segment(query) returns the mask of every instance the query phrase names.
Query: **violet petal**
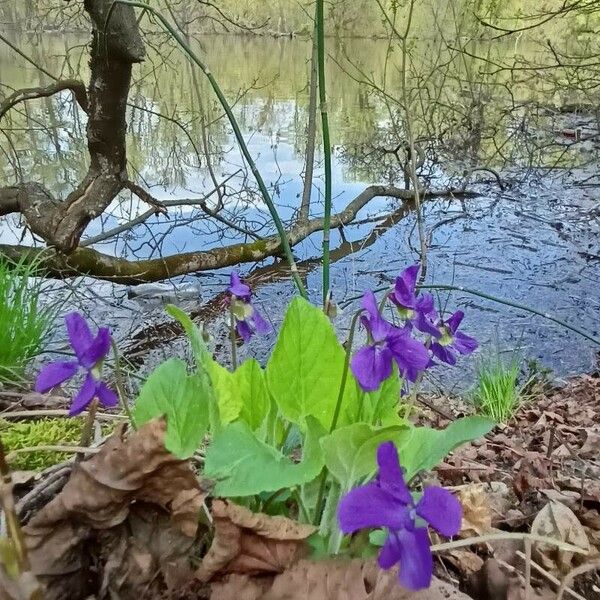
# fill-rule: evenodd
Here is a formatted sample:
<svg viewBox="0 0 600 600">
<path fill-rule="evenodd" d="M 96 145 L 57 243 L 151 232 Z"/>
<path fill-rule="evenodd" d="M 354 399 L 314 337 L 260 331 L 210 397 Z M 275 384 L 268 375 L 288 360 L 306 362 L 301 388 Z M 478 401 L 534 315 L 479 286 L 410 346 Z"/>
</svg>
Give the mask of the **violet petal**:
<svg viewBox="0 0 600 600">
<path fill-rule="evenodd" d="M 230 275 L 230 285 L 228 290 L 231 294 L 244 300 L 249 301 L 251 296 L 251 288 L 247 284 L 243 283 L 238 273 L 233 271 Z"/>
<path fill-rule="evenodd" d="M 365 528 L 375 528 L 384 527 L 395 529 L 405 525 L 408 517 L 408 511 L 406 507 L 398 502 L 396 498 L 375 483 L 370 483 L 353 489 L 342 498 L 338 506 L 338 520 L 341 530 L 347 534 Z"/>
<path fill-rule="evenodd" d="M 415 291 L 416 283 L 420 269 L 420 265 L 416 264 L 411 266 L 404 270 L 396 280 L 393 295 L 395 301 L 400 305 L 407 308 L 414 309 L 416 305 L 417 300 L 415 296 Z"/>
<path fill-rule="evenodd" d="M 253 306 L 252 324 L 253 324 L 256 331 L 259 335 L 264 335 L 268 334 L 272 331 L 272 327 L 269 322 L 265 320 L 258 310 Z"/>
<path fill-rule="evenodd" d="M 109 329 L 103 327 L 98 329 L 98 333 L 86 350 L 78 356 L 81 364 L 83 366 L 87 369 L 91 369 L 99 362 L 104 359 L 110 350 L 111 342 L 111 335 Z"/>
<path fill-rule="evenodd" d="M 96 384 L 96 394 L 99 400 L 104 407 L 110 408 L 116 406 L 118 403 L 118 397 L 116 393 L 107 386 L 104 382 L 101 381 Z"/>
<path fill-rule="evenodd" d="M 45 393 L 60 384 L 74 376 L 77 372 L 79 368 L 78 362 L 73 361 L 58 361 L 49 364 L 42 368 L 36 379 L 34 390 L 38 392 Z"/>
<path fill-rule="evenodd" d="M 472 337 L 465 334 L 461 332 L 456 332 L 453 337 L 452 347 L 460 353 L 460 354 L 465 355 L 471 354 L 473 352 L 478 348 L 478 342 Z"/>
<path fill-rule="evenodd" d="M 415 591 L 429 587 L 432 578 L 433 568 L 433 560 L 430 548 L 428 532 L 425 528 L 417 528 L 412 531 L 402 529 L 390 533 L 390 537 L 395 537 L 394 544 L 398 551 L 400 567 L 399 578 L 401 585 L 407 589 Z"/>
<path fill-rule="evenodd" d="M 96 394 L 96 390 L 97 382 L 89 372 L 84 381 L 82 386 L 77 394 L 74 398 L 70 407 L 69 416 L 75 416 L 84 411 L 94 398 Z"/>
<path fill-rule="evenodd" d="M 464 317 L 464 311 L 458 310 L 450 316 L 445 322 L 452 334 L 454 334 L 460 325 Z"/>
<path fill-rule="evenodd" d="M 440 487 L 427 487 L 424 491 L 422 496 L 416 507 L 416 513 L 430 524 L 433 528 L 446 537 L 457 535 L 460 531 L 462 516 L 462 508 L 460 502 L 452 493 L 445 489 Z"/>
<path fill-rule="evenodd" d="M 390 441 L 380 444 L 377 450 L 377 460 L 379 469 L 378 474 L 378 480 L 380 487 L 394 495 L 399 502 L 408 505 L 412 503 L 412 497 L 409 489 L 404 480 L 404 473 L 400 465 L 397 449 L 393 442 Z"/>
<path fill-rule="evenodd" d="M 433 343 L 430 348 L 436 358 L 452 366 L 456 364 L 456 358 L 452 351 L 449 348 L 438 343 Z"/>
<path fill-rule="evenodd" d="M 429 354 L 427 349 L 423 343 L 410 337 L 407 331 L 401 335 L 394 336 L 389 339 L 389 347 L 401 371 L 405 371 L 411 369 L 421 371 L 425 369 L 429 363 Z"/>
<path fill-rule="evenodd" d="M 65 321 L 70 344 L 79 360 L 80 360 L 94 340 L 93 336 L 85 319 L 79 312 L 71 312 L 65 316 Z"/>
<path fill-rule="evenodd" d="M 387 348 L 368 345 L 359 349 L 354 355 L 351 362 L 351 370 L 361 387 L 365 391 L 373 391 L 378 389 L 382 382 L 386 380 L 392 373 L 392 352 Z"/>
<path fill-rule="evenodd" d="M 397 537 L 390 532 L 378 556 L 378 564 L 381 569 L 390 569 L 397 563 L 400 561 L 401 551 L 398 545 Z"/>
<path fill-rule="evenodd" d="M 250 326 L 247 321 L 243 320 L 238 320 L 236 323 L 236 328 L 238 335 L 242 338 L 244 342 L 247 342 L 252 338 L 253 332 Z"/>
</svg>

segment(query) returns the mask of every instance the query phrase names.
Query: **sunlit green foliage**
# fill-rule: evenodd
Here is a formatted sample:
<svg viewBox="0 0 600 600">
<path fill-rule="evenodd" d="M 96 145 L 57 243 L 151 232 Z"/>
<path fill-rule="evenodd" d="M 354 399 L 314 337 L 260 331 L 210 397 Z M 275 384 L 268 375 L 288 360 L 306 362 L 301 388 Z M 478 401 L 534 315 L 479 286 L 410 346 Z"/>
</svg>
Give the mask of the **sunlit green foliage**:
<svg viewBox="0 0 600 600">
<path fill-rule="evenodd" d="M 0 256 L 0 381 L 16 383 L 20 381 L 30 360 L 42 350 L 53 325 L 58 305 L 46 305 L 42 303 L 43 282 L 35 276 L 39 265 L 28 265 L 24 260 L 18 263 L 13 263 Z"/>
<path fill-rule="evenodd" d="M 520 383 L 519 378 L 521 369 L 519 363 L 514 357 L 507 361 L 502 360 L 499 354 L 481 359 L 476 369 L 476 383 L 471 395 L 472 402 L 480 413 L 489 417 L 499 422 L 506 423 L 514 414 L 528 399 L 528 394 L 526 393 L 527 383 Z"/>
</svg>

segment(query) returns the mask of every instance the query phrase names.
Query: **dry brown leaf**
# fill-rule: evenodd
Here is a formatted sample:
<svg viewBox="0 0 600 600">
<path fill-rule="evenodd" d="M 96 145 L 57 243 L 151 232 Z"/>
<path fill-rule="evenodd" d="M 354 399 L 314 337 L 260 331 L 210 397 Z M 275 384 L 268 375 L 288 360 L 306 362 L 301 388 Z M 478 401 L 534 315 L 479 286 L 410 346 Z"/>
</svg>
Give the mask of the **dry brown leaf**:
<svg viewBox="0 0 600 600">
<path fill-rule="evenodd" d="M 460 489 L 457 495 L 463 510 L 463 515 L 460 533 L 461 537 L 471 537 L 475 535 L 480 535 L 491 530 L 491 524 L 492 518 L 489 499 L 485 489 L 484 484 L 473 484 L 461 489 Z"/>
<path fill-rule="evenodd" d="M 124 427 L 119 427 L 97 455 L 87 461 L 77 464 L 61 493 L 32 518 L 24 530 L 33 570 L 46 586 L 45 599 L 82 598 L 89 592 L 90 578 L 89 568 L 95 561 L 95 578 L 102 582 L 103 591 L 114 593 L 120 588 L 120 598 L 127 598 L 126 591 L 143 579 L 154 577 L 158 562 L 179 558 L 189 550 L 197 531 L 198 515 L 206 494 L 188 463 L 177 458 L 164 448 L 166 425 L 164 419 L 156 419 L 126 437 Z M 154 527 L 160 525 L 160 535 L 153 535 L 139 526 L 139 518 L 146 519 Z M 139 538 L 150 544 L 140 552 L 138 546 Z M 137 505 L 132 515 L 132 506 L 141 501 L 146 508 Z M 168 516 L 167 523 L 159 518 L 160 514 Z"/>
<path fill-rule="evenodd" d="M 454 566 L 463 578 L 464 578 L 477 572 L 481 569 L 484 563 L 483 559 L 480 556 L 469 550 L 461 549 L 455 549 L 448 552 L 443 558 Z"/>
<path fill-rule="evenodd" d="M 528 452 L 522 460 L 518 471 L 513 482 L 513 489 L 518 498 L 522 500 L 530 494 L 536 492 L 540 489 L 547 489 L 552 487 L 552 484 L 549 459 L 537 452 Z"/>
<path fill-rule="evenodd" d="M 531 533 L 537 535 L 560 540 L 578 547 L 589 553 L 590 545 L 584 528 L 574 513 L 566 506 L 560 503 L 551 501 L 538 513 L 532 525 Z M 577 555 L 572 552 L 562 550 L 553 545 L 538 543 L 534 547 L 534 556 L 540 564 L 547 569 L 566 574 L 572 567 L 573 560 Z"/>
<path fill-rule="evenodd" d="M 212 544 L 195 575 L 202 581 L 209 581 L 214 577 L 232 573 L 245 574 L 261 574 L 280 573 L 307 553 L 306 539 L 317 530 L 314 526 L 301 524 L 282 516 L 275 517 L 260 513 L 254 513 L 246 508 L 224 500 L 214 500 L 212 507 L 215 533 Z"/>
<path fill-rule="evenodd" d="M 596 458 L 600 453 L 600 431 L 590 429 L 586 431 L 587 438 L 585 442 L 581 448 L 578 453 L 580 457 L 587 458 Z"/>
<path fill-rule="evenodd" d="M 256 579 L 245 576 L 230 576 L 224 582 L 213 582 L 211 600 L 451 600 L 470 600 L 467 596 L 450 585 L 435 578 L 427 590 L 413 592 L 403 589 L 398 582 L 396 569 L 385 571 L 380 570 L 374 561 L 364 562 L 360 560 L 347 561 L 343 560 L 329 560 L 317 562 L 301 560 L 291 568 L 278 575 L 270 582 L 265 579 Z"/>
</svg>

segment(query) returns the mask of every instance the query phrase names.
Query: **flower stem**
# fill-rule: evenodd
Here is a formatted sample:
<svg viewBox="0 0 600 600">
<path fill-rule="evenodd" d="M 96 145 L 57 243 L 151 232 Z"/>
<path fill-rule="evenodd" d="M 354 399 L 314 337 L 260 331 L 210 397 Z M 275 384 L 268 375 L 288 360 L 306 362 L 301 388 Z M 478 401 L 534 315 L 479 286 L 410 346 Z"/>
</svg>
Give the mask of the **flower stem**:
<svg viewBox="0 0 600 600">
<path fill-rule="evenodd" d="M 229 326 L 230 332 L 231 353 L 232 369 L 236 371 L 238 363 L 237 356 L 237 341 L 235 323 L 235 316 L 233 310 L 230 305 L 230 324 Z"/>
<path fill-rule="evenodd" d="M 366 393 L 362 390 L 360 392 L 358 413 L 357 422 L 359 422 L 363 420 L 363 414 L 365 398 Z"/>
<path fill-rule="evenodd" d="M 351 322 L 348 337 L 346 344 L 346 350 L 344 363 L 338 396 L 331 425 L 329 431 L 330 433 L 335 430 L 338 422 L 346 386 L 354 336 L 357 323 L 359 318 L 362 313 L 362 309 L 354 313 Z"/>
<path fill-rule="evenodd" d="M 346 350 L 344 363 L 338 396 L 329 432 L 330 433 L 334 431 L 338 422 L 344 395 L 348 375 L 350 359 L 355 331 L 358 320 L 362 312 L 362 309 L 354 313 L 351 322 L 348 337 L 346 344 Z M 324 468 L 322 472 L 320 482 L 315 511 L 315 518 L 314 522 L 316 526 L 320 521 L 323 510 L 324 497 L 327 479 L 327 470 Z"/>
<path fill-rule="evenodd" d="M 404 415 L 404 419 L 408 420 L 415 406 L 417 401 L 417 397 L 423 377 L 423 373 L 420 373 L 417 378 L 417 379 L 410 389 L 410 397 L 409 401 L 406 405 Z M 403 382 L 403 386 L 406 383 L 408 386 L 407 382 Z"/>
<path fill-rule="evenodd" d="M 114 340 L 111 339 L 111 343 L 113 351 L 115 365 L 114 369 L 115 375 L 115 382 L 119 398 L 124 411 L 128 418 L 131 426 L 133 430 L 137 430 L 131 409 L 127 401 L 120 361 L 120 357 L 117 345 Z"/>
<path fill-rule="evenodd" d="M 82 431 L 80 443 L 80 447 L 89 447 L 91 442 L 93 430 L 98 405 L 98 401 L 95 397 L 88 407 L 88 411 Z M 83 460 L 84 454 L 82 453 L 77 455 L 77 460 Z"/>
</svg>

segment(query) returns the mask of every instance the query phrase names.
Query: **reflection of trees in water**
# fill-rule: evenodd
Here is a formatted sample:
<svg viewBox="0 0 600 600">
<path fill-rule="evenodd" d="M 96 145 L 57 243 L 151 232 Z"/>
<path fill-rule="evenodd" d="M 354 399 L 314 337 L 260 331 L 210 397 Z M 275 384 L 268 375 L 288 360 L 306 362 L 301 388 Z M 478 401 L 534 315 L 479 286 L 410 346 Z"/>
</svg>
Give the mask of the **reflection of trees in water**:
<svg viewBox="0 0 600 600">
<path fill-rule="evenodd" d="M 526 173 L 539 167 L 576 165 L 596 157 L 576 151 L 586 140 L 580 136 L 569 146 L 555 134 L 562 122 L 550 106 L 557 102 L 591 104 L 596 92 L 593 82 L 598 70 L 592 55 L 595 43 L 579 24 L 580 39 L 574 44 L 568 41 L 571 21 L 564 20 L 565 32 L 546 45 L 520 39 L 481 41 L 482 36 L 490 36 L 490 25 L 473 20 L 462 2 L 426 4 L 403 40 L 393 24 L 403 15 L 388 15 L 388 40 L 339 40 L 332 47 L 328 70 L 329 112 L 337 160 L 346 166 L 346 177 L 361 181 L 378 181 L 414 189 L 408 166 L 416 161 L 419 185 L 458 185 L 475 169 L 518 169 Z M 176 189 L 179 195 L 201 195 L 213 189 L 217 190 L 191 210 L 172 207 L 171 221 L 158 225 L 147 217 L 109 243 L 113 253 L 147 257 L 161 256 L 180 228 L 202 238 L 207 245 L 222 244 L 224 240 L 255 239 L 269 234 L 271 224 L 256 208 L 256 193 L 236 148 L 232 144 L 229 128 L 204 79 L 198 78 L 168 37 L 152 31 L 146 33 L 147 60 L 134 70 L 127 115 L 127 164 L 129 175 L 150 192 L 157 186 Z M 300 40 L 198 36 L 193 45 L 210 63 L 211 69 L 233 103 L 239 121 L 264 165 L 275 164 L 270 184 L 276 194 L 287 178 L 299 178 L 306 139 L 310 42 Z M 88 162 L 83 114 L 70 92 L 16 105 L 3 119 L 3 134 L 9 143 L 1 145 L 0 169 L 16 182 L 27 179 L 41 181 L 55 195 L 63 197 L 84 177 Z M 87 78 L 87 38 L 43 35 L 30 37 L 25 48 L 35 62 L 62 77 Z M 2 45 L 0 60 L 4 77 L 4 96 L 17 87 L 46 85 L 48 79 L 34 68 L 26 71 Z M 132 219 L 147 209 L 126 190 L 99 217 L 102 230 L 114 230 L 117 219 Z M 279 170 L 278 146 L 285 141 L 294 150 L 294 162 Z M 222 179 L 242 168 L 242 173 L 221 186 Z M 182 3 L 174 5 L 174 14 L 182 16 Z M 414 149 L 409 141 L 407 124 L 412 132 Z M 291 212 L 299 206 L 286 199 Z"/>
</svg>

